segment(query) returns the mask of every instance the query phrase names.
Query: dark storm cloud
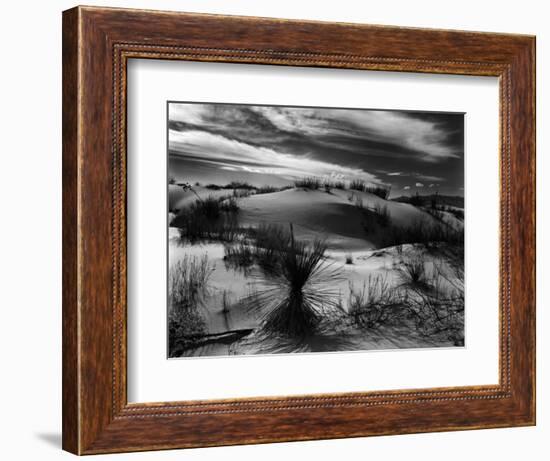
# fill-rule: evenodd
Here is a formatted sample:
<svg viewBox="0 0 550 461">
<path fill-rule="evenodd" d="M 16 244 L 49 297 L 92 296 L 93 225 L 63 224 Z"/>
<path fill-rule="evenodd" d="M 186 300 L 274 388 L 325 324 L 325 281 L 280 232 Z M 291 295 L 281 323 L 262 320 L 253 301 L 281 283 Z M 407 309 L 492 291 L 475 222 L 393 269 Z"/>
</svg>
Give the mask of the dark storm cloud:
<svg viewBox="0 0 550 461">
<path fill-rule="evenodd" d="M 367 181 L 391 184 L 398 189 L 424 183 L 456 189 L 463 186 L 464 127 L 462 114 L 367 110 L 182 103 L 169 103 L 169 143 L 171 157 L 198 162 L 202 161 L 214 168 L 280 176 L 289 180 L 296 176 L 311 175 L 340 177 L 345 179 L 362 178 Z"/>
</svg>

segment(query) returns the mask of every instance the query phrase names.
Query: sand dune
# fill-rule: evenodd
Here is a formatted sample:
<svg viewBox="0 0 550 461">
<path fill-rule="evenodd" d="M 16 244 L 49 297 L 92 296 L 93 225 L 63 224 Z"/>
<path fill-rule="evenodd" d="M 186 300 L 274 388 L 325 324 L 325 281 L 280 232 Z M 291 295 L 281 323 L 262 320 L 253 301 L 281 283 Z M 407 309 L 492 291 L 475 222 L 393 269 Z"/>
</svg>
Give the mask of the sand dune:
<svg viewBox="0 0 550 461">
<path fill-rule="evenodd" d="M 245 225 L 256 225 L 261 222 L 285 225 L 293 222 L 296 239 L 311 239 L 315 237 L 321 237 L 326 238 L 329 245 L 335 248 L 364 248 L 369 243 L 365 241 L 365 233 L 361 224 L 361 212 L 349 202 L 337 196 L 318 191 L 308 190 L 291 189 L 284 191 L 247 197 L 239 201 L 240 211 L 240 220 Z"/>
<path fill-rule="evenodd" d="M 363 226 L 364 219 L 362 211 L 354 204 L 359 199 L 365 208 L 373 209 L 377 206 L 387 207 L 392 223 L 397 226 L 408 226 L 419 220 L 437 225 L 437 221 L 431 215 L 410 204 L 386 200 L 367 192 L 333 189 L 328 193 L 324 190 L 315 190 L 299 188 L 294 188 L 277 192 L 253 195 L 239 199 L 239 221 L 242 226 L 256 226 L 260 223 L 286 225 L 293 223 L 296 238 L 306 240 L 317 238 L 325 239 L 330 249 L 352 251 L 379 248 L 379 243 L 373 237 L 370 242 Z M 184 208 L 197 200 L 197 196 L 201 198 L 226 196 L 233 194 L 231 189 L 214 190 L 195 185 L 192 190 L 185 191 L 179 186 L 169 185 L 169 209 L 180 209 Z"/>
<path fill-rule="evenodd" d="M 274 193 L 257 195 L 241 199 L 239 203 L 241 222 L 245 225 L 256 225 L 260 222 L 273 223 L 284 225 L 293 223 L 296 237 L 300 239 L 311 239 L 315 237 L 321 237 L 326 239 L 329 248 L 339 250 L 354 250 L 378 248 L 377 242 L 368 240 L 363 224 L 363 215 L 360 209 L 347 199 L 351 192 L 346 190 L 332 190 L 330 194 L 322 190 L 296 189 L 297 188 Z M 431 223 L 436 223 L 431 216 L 411 205 L 384 200 L 370 193 L 354 191 L 355 196 L 362 198 L 364 207 L 373 208 L 378 204 L 387 208 L 393 223 L 400 226 L 409 225 L 417 219 L 421 219 Z"/>
</svg>

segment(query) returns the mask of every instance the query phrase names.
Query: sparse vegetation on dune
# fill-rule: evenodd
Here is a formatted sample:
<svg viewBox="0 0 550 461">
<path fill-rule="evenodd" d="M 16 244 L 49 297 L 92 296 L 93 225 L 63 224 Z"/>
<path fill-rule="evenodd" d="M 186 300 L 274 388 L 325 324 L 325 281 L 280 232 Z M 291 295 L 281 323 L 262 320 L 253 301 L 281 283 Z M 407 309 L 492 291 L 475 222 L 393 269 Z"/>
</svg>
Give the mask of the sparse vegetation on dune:
<svg viewBox="0 0 550 461">
<path fill-rule="evenodd" d="M 370 193 L 375 195 L 386 200 L 390 196 L 391 188 L 378 185 L 373 185 L 359 179 L 353 179 L 349 185 L 349 189 L 354 190 Z"/>
<path fill-rule="evenodd" d="M 237 189 L 252 190 L 257 188 L 245 181 L 232 181 L 221 188 L 226 189 Z"/>
<path fill-rule="evenodd" d="M 248 197 L 253 194 L 254 191 L 253 190 L 243 189 L 233 189 L 232 194 L 233 197 L 236 198 L 244 198 Z"/>
<path fill-rule="evenodd" d="M 371 328 L 397 318 L 402 310 L 403 297 L 401 292 L 390 286 L 386 276 L 378 275 L 369 275 L 367 279 L 360 289 L 356 289 L 354 285 L 350 282 L 349 307 L 349 314 L 354 321 L 361 327 Z"/>
<path fill-rule="evenodd" d="M 260 223 L 258 227 L 248 229 L 247 238 L 242 240 L 235 244 L 226 244 L 224 248 L 224 260 L 228 266 L 248 273 L 255 263 L 261 268 L 264 273 L 268 274 L 277 272 L 280 253 L 289 247 L 291 236 L 281 225 Z"/>
<path fill-rule="evenodd" d="M 321 179 L 322 178 L 311 176 L 309 177 L 305 177 L 297 179 L 294 182 L 294 186 L 298 188 L 303 188 L 315 190 L 319 189 L 322 185 L 323 183 Z"/>
<path fill-rule="evenodd" d="M 264 185 L 266 186 L 262 186 L 256 187 L 255 192 L 256 195 L 273 193 L 275 192 L 279 192 L 290 189 L 294 186 L 289 185 L 277 187 L 278 186 Z"/>
<path fill-rule="evenodd" d="M 449 226 L 438 223 L 430 223 L 425 220 L 419 219 L 414 222 L 409 226 L 400 226 L 390 225 L 387 231 L 384 235 L 383 246 L 391 246 L 409 243 L 418 243 L 426 245 L 427 247 L 434 248 L 441 244 L 445 244 L 459 247 L 463 247 L 464 241 L 463 231 L 454 229 Z"/>
<path fill-rule="evenodd" d="M 279 192 L 293 187 L 289 185 L 285 186 L 276 186 L 268 185 L 258 186 L 252 185 L 244 181 L 233 181 L 224 185 L 212 184 L 208 184 L 204 186 L 206 189 L 218 191 L 221 190 L 232 190 L 232 194 L 238 198 L 247 197 L 251 195 Z M 201 186 L 198 182 L 196 185 Z"/>
<path fill-rule="evenodd" d="M 443 206 L 447 206 L 464 209 L 464 196 L 454 196 L 435 193 L 427 195 L 420 195 L 417 190 L 414 195 L 408 196 L 401 196 L 390 199 L 393 201 L 412 204 L 416 206 L 426 206 L 432 207 L 432 203 L 436 204 L 439 209 Z"/>
<path fill-rule="evenodd" d="M 215 190 L 221 190 L 223 187 L 219 185 L 215 184 L 208 184 L 204 186 L 206 189 Z"/>
<path fill-rule="evenodd" d="M 354 286 L 350 286 L 349 315 L 356 325 L 362 328 L 372 328 L 397 322 L 412 326 L 417 333 L 428 338 L 444 338 L 457 346 L 464 345 L 464 276 L 462 266 L 449 261 L 448 269 L 443 269 L 443 265 L 434 263 L 431 273 L 426 272 L 425 260 L 417 255 L 411 259 L 403 261 L 398 269 L 402 284 L 391 287 L 386 278 L 380 275 L 369 277 L 361 289 L 357 290 Z"/>
<path fill-rule="evenodd" d="M 412 294 L 409 298 L 406 307 L 409 314 L 413 319 L 418 332 L 424 336 L 431 337 L 438 335 L 443 335 L 457 346 L 464 346 L 464 279 L 460 269 L 450 274 L 440 266 L 436 264 L 426 287 L 412 287 Z"/>
<path fill-rule="evenodd" d="M 366 233 L 366 237 L 377 242 L 382 247 L 395 246 L 410 243 L 418 243 L 433 247 L 442 243 L 462 247 L 463 245 L 463 231 L 459 229 L 455 229 L 434 217 L 439 222 L 429 222 L 429 218 L 423 219 L 417 219 L 408 226 L 397 226 L 392 222 L 387 205 L 382 205 L 377 203 L 374 207 L 370 208 L 364 205 L 363 199 L 352 192 L 348 196 L 348 200 L 354 204 L 362 212 L 363 218 L 362 223 Z"/>
<path fill-rule="evenodd" d="M 346 190 L 346 182 L 342 180 L 323 179 L 323 185 L 325 189 L 328 192 L 332 189 Z"/>
<path fill-rule="evenodd" d="M 421 254 L 417 254 L 412 258 L 400 262 L 397 268 L 399 278 L 401 281 L 403 287 L 410 287 L 414 289 L 428 289 L 428 278 L 426 270 L 426 262 L 424 258 Z"/>
<path fill-rule="evenodd" d="M 264 186 L 256 188 L 256 194 L 264 194 L 277 192 L 283 190 L 283 188 L 279 188 L 274 186 L 266 185 L 268 186 Z"/>
<path fill-rule="evenodd" d="M 344 180 L 335 180 L 313 176 L 298 178 L 294 182 L 294 186 L 298 188 L 302 188 L 316 190 L 323 187 L 327 193 L 332 189 L 346 190 L 347 189 L 370 193 L 384 199 L 388 198 L 390 192 L 390 188 L 382 186 L 369 184 L 365 181 L 358 179 L 351 180 L 348 185 Z"/>
</svg>

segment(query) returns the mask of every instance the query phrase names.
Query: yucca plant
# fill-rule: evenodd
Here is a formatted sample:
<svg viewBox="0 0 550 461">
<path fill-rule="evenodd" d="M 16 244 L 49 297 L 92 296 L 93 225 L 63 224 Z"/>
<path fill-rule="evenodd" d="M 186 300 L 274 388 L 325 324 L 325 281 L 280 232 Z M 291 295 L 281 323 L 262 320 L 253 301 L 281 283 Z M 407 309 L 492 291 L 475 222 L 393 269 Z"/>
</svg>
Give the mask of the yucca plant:
<svg viewBox="0 0 550 461">
<path fill-rule="evenodd" d="M 264 333 L 299 338 L 307 337 L 316 333 L 322 320 L 338 309 L 338 293 L 329 287 L 340 277 L 338 272 L 325 262 L 326 244 L 320 240 L 315 240 L 310 245 L 295 240 L 291 224 L 289 239 L 280 239 L 281 244 L 273 253 L 273 263 L 260 274 L 264 289 L 255 293 L 247 302 L 248 308 L 264 313 L 262 325 Z"/>
</svg>

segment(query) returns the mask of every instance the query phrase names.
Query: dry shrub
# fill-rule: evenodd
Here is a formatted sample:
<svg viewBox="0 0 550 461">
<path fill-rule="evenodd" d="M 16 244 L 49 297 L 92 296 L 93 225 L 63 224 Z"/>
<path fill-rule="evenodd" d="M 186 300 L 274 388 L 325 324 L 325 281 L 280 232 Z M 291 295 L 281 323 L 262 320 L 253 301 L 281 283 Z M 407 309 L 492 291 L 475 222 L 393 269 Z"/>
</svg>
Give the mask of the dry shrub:
<svg viewBox="0 0 550 461">
<path fill-rule="evenodd" d="M 350 283 L 349 308 L 349 313 L 353 320 L 361 327 L 371 328 L 389 321 L 398 317 L 403 300 L 400 292 L 391 287 L 387 280 L 387 276 L 378 275 L 374 276 L 370 275 L 363 284 L 360 290 L 356 290 L 352 283 Z"/>
</svg>

